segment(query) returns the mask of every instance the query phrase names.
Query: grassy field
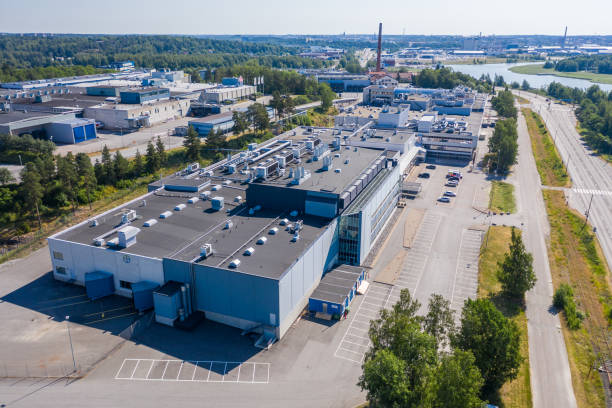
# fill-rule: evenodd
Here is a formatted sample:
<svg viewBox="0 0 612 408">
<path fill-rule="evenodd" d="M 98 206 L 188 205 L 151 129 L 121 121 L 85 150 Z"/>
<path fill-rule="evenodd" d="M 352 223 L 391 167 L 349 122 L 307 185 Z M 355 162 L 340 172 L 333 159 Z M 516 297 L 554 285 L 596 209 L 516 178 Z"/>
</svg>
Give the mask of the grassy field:
<svg viewBox="0 0 612 408">
<path fill-rule="evenodd" d="M 514 95 L 515 99 L 520 103 L 518 104 L 530 104 L 530 101 L 527 99 L 520 96 Z"/>
<path fill-rule="evenodd" d="M 571 181 L 568 175 L 551 137 L 545 125 L 540 116 L 529 108 L 522 108 L 521 110 L 526 121 L 529 133 L 538 171 L 543 185 L 565 187 L 570 185 Z"/>
<path fill-rule="evenodd" d="M 446 65 L 464 65 L 485 64 L 495 64 L 506 63 L 507 59 L 506 58 L 492 57 L 486 57 L 484 58 L 467 58 L 458 60 L 446 61 L 443 63 Z"/>
<path fill-rule="evenodd" d="M 585 226 L 583 217 L 566 206 L 564 192 L 548 190 L 543 192 L 550 224 L 551 225 L 549 259 L 554 288 L 558 288 L 561 283 L 568 283 L 573 287 L 577 307 L 586 316 L 580 329 L 574 330 L 569 329 L 563 316 L 561 316 L 562 328 L 568 353 L 574 391 L 579 407 L 605 407 L 605 399 L 602 381 L 597 372 L 591 369 L 595 363 L 599 367 L 598 354 L 607 359 L 612 358 L 607 344 L 610 340 L 610 313 L 612 309 L 612 294 L 609 284 L 610 272 L 598 242 L 589 225 Z"/>
<path fill-rule="evenodd" d="M 493 181 L 490 192 L 489 209 L 495 212 L 507 212 L 514 213 L 516 210 L 516 205 L 514 195 L 514 186 L 509 183 L 498 181 Z"/>
<path fill-rule="evenodd" d="M 521 354 L 524 359 L 516 379 L 505 384 L 500 391 L 499 401 L 491 401 L 503 408 L 524 408 L 532 406 L 532 397 L 530 385 L 530 377 L 527 323 L 524 307 L 506 298 L 500 294 L 501 286 L 496 276 L 497 262 L 502 260 L 504 255 L 508 250 L 511 234 L 511 227 L 497 226 L 491 226 L 488 231 L 481 249 L 479 261 L 479 273 L 478 296 L 482 298 L 490 297 L 496 305 L 504 314 L 515 322 L 519 328 L 521 336 Z"/>
<path fill-rule="evenodd" d="M 572 78 L 589 80 L 589 81 L 607 84 L 612 84 L 612 74 L 602 74 L 580 71 L 582 72 L 564 72 L 556 71 L 552 68 L 548 69 L 543 68 L 543 64 L 530 64 L 528 65 L 520 65 L 509 68 L 510 71 L 521 74 L 534 75 L 544 74 Z"/>
</svg>

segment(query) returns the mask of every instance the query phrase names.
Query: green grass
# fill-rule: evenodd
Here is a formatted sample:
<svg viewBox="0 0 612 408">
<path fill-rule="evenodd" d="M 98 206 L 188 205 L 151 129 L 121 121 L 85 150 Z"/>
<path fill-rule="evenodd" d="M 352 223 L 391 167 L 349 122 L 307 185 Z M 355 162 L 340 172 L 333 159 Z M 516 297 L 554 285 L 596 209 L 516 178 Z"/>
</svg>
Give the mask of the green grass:
<svg viewBox="0 0 612 408">
<path fill-rule="evenodd" d="M 514 213 L 516 210 L 516 205 L 514 195 L 514 186 L 509 183 L 498 181 L 493 181 L 490 192 L 489 209 L 495 212 Z"/>
<path fill-rule="evenodd" d="M 490 401 L 504 408 L 526 408 L 532 406 L 532 396 L 530 384 L 530 376 L 527 321 L 523 305 L 517 303 L 504 297 L 500 294 L 501 286 L 496 276 L 497 262 L 502 260 L 504 255 L 508 250 L 511 239 L 511 227 L 497 226 L 491 226 L 487 232 L 481 248 L 479 263 L 479 273 L 478 296 L 482 298 L 489 297 L 504 314 L 516 323 L 519 329 L 521 338 L 520 348 L 523 359 L 517 378 L 503 385 L 495 401 Z"/>
<path fill-rule="evenodd" d="M 593 132 L 580 126 L 579 122 L 576 126 L 576 130 L 584 140 L 588 143 L 588 136 Z M 595 148 L 591 148 L 599 154 L 599 157 L 611 164 L 612 164 L 612 154 L 606 154 L 601 152 L 597 149 Z"/>
<path fill-rule="evenodd" d="M 553 285 L 556 290 L 563 283 L 569 284 L 573 290 L 577 308 L 586 315 L 581 328 L 574 330 L 570 330 L 565 319 L 560 319 L 568 353 L 574 391 L 579 407 L 605 407 L 604 385 L 599 375 L 591 370 L 594 363 L 600 364 L 597 358 L 598 352 L 602 352 L 602 358 L 608 358 L 606 339 L 609 335 L 610 323 L 610 311 L 612 307 L 612 292 L 609 285 L 610 273 L 597 240 L 590 226 L 586 224 L 582 215 L 567 207 L 563 192 L 548 190 L 543 192 L 549 221 L 551 227 L 548 253 Z"/>
<path fill-rule="evenodd" d="M 526 121 L 531 141 L 533 153 L 536 161 L 537 169 L 543 185 L 565 187 L 570 185 L 570 179 L 553 141 L 545 125 L 540 116 L 529 108 L 522 108 L 521 110 Z"/>
<path fill-rule="evenodd" d="M 612 74 L 601 74 L 582 71 L 578 72 L 564 72 L 556 71 L 552 68 L 548 69 L 543 68 L 543 64 L 530 64 L 528 65 L 520 65 L 509 68 L 509 70 L 515 73 L 531 75 L 539 75 L 543 74 L 572 78 L 590 80 L 588 81 L 608 84 L 612 84 Z"/>
<path fill-rule="evenodd" d="M 476 61 L 476 64 L 498 64 L 507 62 L 507 58 L 493 57 L 489 57 L 487 58 L 467 58 L 458 60 L 454 60 L 446 62 L 445 61 L 445 65 L 474 65 L 474 61 Z"/>
</svg>

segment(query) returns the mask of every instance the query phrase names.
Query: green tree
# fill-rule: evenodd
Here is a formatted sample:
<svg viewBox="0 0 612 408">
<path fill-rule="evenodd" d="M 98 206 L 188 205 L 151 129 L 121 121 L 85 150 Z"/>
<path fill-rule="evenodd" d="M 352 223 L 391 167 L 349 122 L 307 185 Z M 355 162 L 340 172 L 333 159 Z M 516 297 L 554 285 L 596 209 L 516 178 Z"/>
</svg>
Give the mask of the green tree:
<svg viewBox="0 0 612 408">
<path fill-rule="evenodd" d="M 521 89 L 527 91 L 531 89 L 531 87 L 528 81 L 524 79 L 521 85 Z"/>
<path fill-rule="evenodd" d="M 85 153 L 78 153 L 75 160 L 76 164 L 76 170 L 78 175 L 80 179 L 80 186 L 84 189 L 90 211 L 92 209 L 91 198 L 94 192 L 97 185 L 96 177 L 95 172 L 90 159 Z"/>
<path fill-rule="evenodd" d="M 129 162 L 121 155 L 120 151 L 116 151 L 113 162 L 115 176 L 118 181 L 121 180 L 127 179 L 129 175 Z"/>
<path fill-rule="evenodd" d="M 232 117 L 234 124 L 232 130 L 234 134 L 239 134 L 243 132 L 248 129 L 249 124 L 247 116 L 248 115 L 244 112 L 238 111 L 234 111 Z"/>
<path fill-rule="evenodd" d="M 22 198 L 24 204 L 31 212 L 34 211 L 37 217 L 40 231 L 42 229 L 42 225 L 39 208 L 43 194 L 43 189 L 40 183 L 40 176 L 33 163 L 27 163 L 21 173 L 21 177 L 22 183 L 19 192 Z"/>
<path fill-rule="evenodd" d="M 145 154 L 146 167 L 147 173 L 152 174 L 156 173 L 161 167 L 160 162 L 159 156 L 155 147 L 150 140 L 147 145 L 146 156 Z"/>
<path fill-rule="evenodd" d="M 156 150 L 159 158 L 160 164 L 160 166 L 165 166 L 167 163 L 167 154 L 165 150 L 165 146 L 160 137 L 160 136 L 157 137 L 156 146 Z"/>
<path fill-rule="evenodd" d="M 268 128 L 270 124 L 270 120 L 267 111 L 263 105 L 259 103 L 252 103 L 247 109 L 247 115 L 252 123 L 255 129 L 260 131 L 264 131 Z"/>
<path fill-rule="evenodd" d="M 114 167 L 111 154 L 109 148 L 105 144 L 102 151 L 101 159 L 101 163 L 103 170 L 103 180 L 104 184 L 110 185 L 114 185 L 116 180 L 115 176 Z"/>
<path fill-rule="evenodd" d="M 367 390 L 367 397 L 370 407 L 408 407 L 427 406 L 426 404 L 418 405 L 419 403 L 413 394 L 407 373 L 408 369 L 406 362 L 398 358 L 391 350 L 380 349 L 372 357 L 363 363 L 363 372 L 359 384 L 362 388 Z"/>
<path fill-rule="evenodd" d="M 322 112 L 326 113 L 331 107 L 336 94 L 331 90 L 330 86 L 326 83 L 319 83 L 319 91 L 321 103 L 320 107 Z"/>
<path fill-rule="evenodd" d="M 74 158 L 70 152 L 64 157 L 57 157 L 57 177 L 60 182 L 62 187 L 62 191 L 71 203 L 73 212 L 76 211 L 76 201 L 78 182 L 79 178 L 76 170 L 76 166 Z"/>
<path fill-rule="evenodd" d="M 134 177 L 139 177 L 143 174 L 144 170 L 144 164 L 142 156 L 138 149 L 137 148 L 135 155 L 133 163 L 133 171 Z"/>
<path fill-rule="evenodd" d="M 516 378 L 521 361 L 519 332 L 516 324 L 505 317 L 493 304 L 489 299 L 480 299 L 474 300 L 468 299 L 462 309 L 461 326 L 456 336 L 453 336 L 451 344 L 455 347 L 465 351 L 471 351 L 475 358 L 475 363 L 484 379 L 483 394 L 488 395 L 499 389 L 506 381 Z"/>
<path fill-rule="evenodd" d="M 435 376 L 436 379 L 434 389 L 435 401 L 432 407 L 439 408 L 482 408 L 484 404 L 479 395 L 484 382 L 479 370 L 475 364 L 475 359 L 472 353 L 468 351 L 456 350 L 451 354 L 443 355 Z"/>
<path fill-rule="evenodd" d="M 518 142 L 517 123 L 515 119 L 508 118 L 497 121 L 494 132 L 488 144 L 490 154 L 487 157 L 489 169 L 495 168 L 498 173 L 503 173 L 508 171 L 512 165 L 516 163 L 516 159 L 518 154 Z"/>
<path fill-rule="evenodd" d="M 3 185 L 8 184 L 14 181 L 15 180 L 10 171 L 6 168 L 2 167 L 1 169 L 0 167 L 0 185 Z"/>
<path fill-rule="evenodd" d="M 514 96 L 510 90 L 504 90 L 499 92 L 496 96 L 491 99 L 491 103 L 493 107 L 501 117 L 517 119 L 517 110 L 514 104 Z"/>
<path fill-rule="evenodd" d="M 278 90 L 273 91 L 273 96 L 271 100 L 270 105 L 271 106 L 275 109 L 276 113 L 279 118 L 283 116 L 284 110 L 285 105 L 284 100 Z"/>
<path fill-rule="evenodd" d="M 535 285 L 536 277 L 533 268 L 533 257 L 531 253 L 528 253 L 522 240 L 521 234 L 516 233 L 514 226 L 511 232 L 511 241 L 508 252 L 504 255 L 503 261 L 498 263 L 497 277 L 501 284 L 503 292 L 512 297 L 520 299 L 524 299 L 525 293 Z"/>
<path fill-rule="evenodd" d="M 193 162 L 199 161 L 200 157 L 200 139 L 198 134 L 192 126 L 189 126 L 187 134 L 182 145 L 186 147 L 186 155 L 187 159 Z"/>
<path fill-rule="evenodd" d="M 449 339 L 455 331 L 454 311 L 450 307 L 450 302 L 442 296 L 438 294 L 432 294 L 429 300 L 428 311 L 423 320 L 423 327 L 424 331 L 432 336 L 436 341 L 437 349 L 444 348 L 448 345 Z"/>
</svg>

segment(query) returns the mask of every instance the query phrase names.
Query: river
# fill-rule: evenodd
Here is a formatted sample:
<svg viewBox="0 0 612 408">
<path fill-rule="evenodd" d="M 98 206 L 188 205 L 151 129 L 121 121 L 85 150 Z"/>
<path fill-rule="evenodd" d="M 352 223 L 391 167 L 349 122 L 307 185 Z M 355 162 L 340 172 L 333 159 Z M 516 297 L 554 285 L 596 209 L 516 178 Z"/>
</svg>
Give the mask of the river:
<svg viewBox="0 0 612 408">
<path fill-rule="evenodd" d="M 525 79 L 533 88 L 539 88 L 547 86 L 552 82 L 557 82 L 569 87 L 576 87 L 585 89 L 594 84 L 607 91 L 612 91 L 612 84 L 604 84 L 592 82 L 587 80 L 555 76 L 553 75 L 531 75 L 515 73 L 509 70 L 510 67 L 527 64 L 513 64 L 504 63 L 500 64 L 486 64 L 464 65 L 449 65 L 453 70 L 467 74 L 479 79 L 484 74 L 489 74 L 492 80 L 496 75 L 501 75 L 508 84 L 515 81 L 521 84 Z"/>
</svg>

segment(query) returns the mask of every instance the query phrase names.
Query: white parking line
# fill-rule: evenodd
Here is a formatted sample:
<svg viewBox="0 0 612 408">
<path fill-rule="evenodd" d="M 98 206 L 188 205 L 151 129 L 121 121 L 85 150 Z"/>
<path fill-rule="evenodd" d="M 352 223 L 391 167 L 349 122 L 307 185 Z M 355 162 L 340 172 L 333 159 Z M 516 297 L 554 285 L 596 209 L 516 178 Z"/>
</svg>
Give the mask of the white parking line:
<svg viewBox="0 0 612 408">
<path fill-rule="evenodd" d="M 213 382 L 236 383 L 265 384 L 269 383 L 270 375 L 270 363 L 255 362 L 247 362 L 186 360 L 158 359 L 124 359 L 118 371 L 115 376 L 115 380 L 146 381 L 190 382 Z M 181 365 L 176 378 L 165 378 L 165 374 L 170 363 L 178 363 L 179 361 Z M 150 362 L 151 364 L 144 378 L 133 378 L 141 362 Z M 221 380 L 211 380 L 211 374 L 213 366 L 215 363 L 224 365 L 223 373 L 217 373 L 222 375 Z M 190 379 L 181 379 L 180 375 L 185 363 L 193 365 L 194 371 Z M 228 365 L 237 365 L 233 369 L 238 368 L 236 380 L 226 379 Z M 151 377 L 151 373 L 154 366 L 163 364 L 165 363 L 164 369 L 160 377 Z M 208 371 L 206 379 L 196 379 L 196 374 L 199 367 Z M 121 375 L 127 363 L 132 363 L 135 362 L 134 367 L 131 371 L 131 375 Z M 248 372 L 243 370 L 243 366 L 252 366 L 253 370 L 253 374 L 248 374 Z M 261 374 L 256 377 L 259 370 L 262 370 Z M 247 376 L 250 378 L 240 378 Z"/>
</svg>

